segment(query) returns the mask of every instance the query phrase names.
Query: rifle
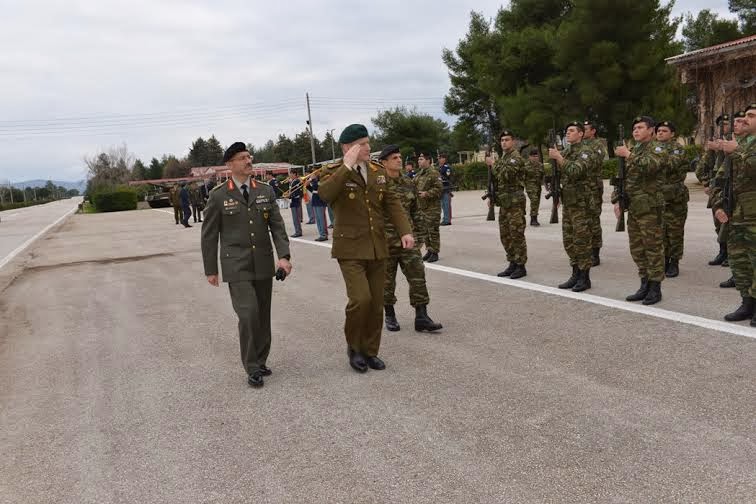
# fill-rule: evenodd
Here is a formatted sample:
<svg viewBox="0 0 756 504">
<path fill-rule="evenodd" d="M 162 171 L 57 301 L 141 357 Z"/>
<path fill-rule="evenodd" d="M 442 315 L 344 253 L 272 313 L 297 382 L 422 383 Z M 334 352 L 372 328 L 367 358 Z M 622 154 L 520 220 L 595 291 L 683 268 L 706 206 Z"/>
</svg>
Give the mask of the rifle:
<svg viewBox="0 0 756 504">
<path fill-rule="evenodd" d="M 724 157 L 723 161 L 724 165 L 724 174 L 723 178 L 717 180 L 717 187 L 720 187 L 722 192 L 722 208 L 730 220 L 732 218 L 735 202 L 735 197 L 733 189 L 732 166 L 732 159 L 731 155 L 726 155 L 721 151 Z M 719 231 L 718 238 L 719 243 L 726 243 L 729 230 L 729 220 L 728 223 L 722 224 Z M 730 117 L 731 139 L 735 138 L 734 135 L 734 109 Z"/>
<path fill-rule="evenodd" d="M 550 220 L 550 224 L 559 223 L 558 212 L 558 208 L 560 201 L 560 175 L 557 162 L 553 159 L 550 159 L 551 169 L 551 176 L 546 180 L 549 187 L 549 193 L 547 193 L 545 197 L 546 199 L 553 198 L 552 205 L 552 210 Z M 555 129 L 550 129 L 548 135 L 548 143 L 549 147 L 557 148 L 556 134 Z"/>
<path fill-rule="evenodd" d="M 725 111 L 723 107 L 722 115 L 721 116 L 722 118 L 719 125 L 719 140 L 725 140 L 724 131 Z M 724 151 L 718 151 L 717 153 L 715 166 L 719 166 L 724 160 Z"/>
<path fill-rule="evenodd" d="M 618 156 L 618 171 L 617 176 L 612 178 L 611 184 L 615 186 L 617 193 L 620 212 L 615 229 L 616 232 L 625 232 L 625 218 L 624 213 L 627 208 L 627 195 L 625 191 L 626 173 L 625 158 Z M 620 123 L 619 128 L 619 143 L 624 144 L 624 127 Z"/>
<path fill-rule="evenodd" d="M 493 166 L 488 166 L 487 192 L 480 198 L 483 200 L 489 199 L 489 206 L 486 221 L 495 221 L 495 209 L 494 209 L 496 198 L 496 186 L 493 174 Z M 493 153 L 490 149 L 486 151 L 485 158 L 492 157 Z"/>
<path fill-rule="evenodd" d="M 713 177 L 714 173 L 714 167 L 716 163 L 715 159 L 714 162 L 708 163 L 704 168 L 704 173 L 707 181 L 711 181 Z M 715 125 L 711 124 L 709 130 L 709 135 L 708 137 L 710 141 L 715 141 Z M 706 145 L 703 146 L 706 148 Z"/>
</svg>

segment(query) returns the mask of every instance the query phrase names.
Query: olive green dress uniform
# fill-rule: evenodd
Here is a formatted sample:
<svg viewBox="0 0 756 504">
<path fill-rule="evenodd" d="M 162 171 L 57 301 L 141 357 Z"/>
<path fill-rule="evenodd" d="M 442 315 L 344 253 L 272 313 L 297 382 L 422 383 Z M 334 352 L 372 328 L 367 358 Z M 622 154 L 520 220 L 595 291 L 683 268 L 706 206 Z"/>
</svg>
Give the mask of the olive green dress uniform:
<svg viewBox="0 0 756 504">
<path fill-rule="evenodd" d="M 413 180 L 418 193 L 423 192 L 428 192 L 426 198 L 418 197 L 418 203 L 419 221 L 420 225 L 417 231 L 418 246 L 425 245 L 429 252 L 440 253 L 440 239 L 441 197 L 443 190 L 442 180 L 439 172 L 436 168 L 432 167 L 421 168 L 412 180 Z"/>
<path fill-rule="evenodd" d="M 420 251 L 417 245 L 410 249 L 403 248 L 401 242 L 401 236 L 396 228 L 387 216 L 385 225 L 389 254 L 386 264 L 386 274 L 384 286 L 384 305 L 394 305 L 397 300 L 395 295 L 397 270 L 399 266 L 406 277 L 409 286 L 410 305 L 414 306 L 429 304 L 429 296 L 426 284 L 424 265 Z M 419 216 L 417 208 L 418 197 L 416 188 L 412 180 L 405 176 L 400 175 L 396 178 L 388 177 L 387 183 L 388 190 L 394 193 L 400 202 L 412 226 L 416 229 Z"/>
<path fill-rule="evenodd" d="M 595 211 L 595 182 L 593 169 L 595 154 L 592 148 L 582 142 L 578 142 L 570 145 L 563 154 L 564 162 L 560 168 L 562 173 L 562 188 L 561 195 L 563 244 L 570 261 L 570 265 L 582 271 L 590 269 L 592 262 L 591 252 L 592 246 L 592 237 L 590 225 L 591 218 Z"/>
<path fill-rule="evenodd" d="M 684 242 L 684 229 L 688 211 L 689 191 L 685 184 L 688 163 L 685 158 L 683 148 L 675 142 L 659 142 L 666 150 L 663 169 L 664 173 L 664 183 L 662 187 L 665 202 L 664 211 L 664 244 L 665 258 L 678 262 L 683 256 Z"/>
<path fill-rule="evenodd" d="M 628 235 L 631 255 L 638 269 L 639 278 L 660 283 L 664 278 L 663 223 L 664 199 L 662 189 L 665 179 L 665 175 L 662 165 L 663 147 L 653 140 L 646 143 L 635 143 L 626 162 L 626 180 L 625 187 L 629 202 L 627 221 Z M 618 199 L 616 189 L 612 195 L 612 203 L 616 203 Z"/>
<path fill-rule="evenodd" d="M 525 188 L 530 204 L 530 217 L 537 217 L 538 215 L 541 197 L 542 186 L 544 181 L 544 165 L 538 160 L 528 160 L 525 181 Z"/>
<path fill-rule="evenodd" d="M 582 144 L 590 149 L 593 154 L 590 172 L 588 178 L 593 188 L 592 208 L 589 217 L 589 224 L 591 232 L 591 248 L 596 252 L 603 247 L 601 220 L 600 219 L 602 211 L 604 187 L 602 174 L 604 161 L 607 153 L 607 148 L 604 140 L 596 138 L 582 140 Z"/>
<path fill-rule="evenodd" d="M 500 240 L 506 252 L 507 260 L 511 263 L 519 265 L 525 265 L 527 261 L 527 246 L 525 238 L 525 230 L 526 222 L 525 218 L 526 206 L 524 189 L 526 173 L 525 162 L 515 148 L 505 153 L 497 160 L 493 167 L 493 174 L 496 185 L 496 203 L 499 207 L 499 220 Z"/>
<path fill-rule="evenodd" d="M 169 191 L 169 199 L 174 211 L 175 224 L 179 224 L 182 219 L 182 211 L 180 199 L 178 186 L 172 186 Z"/>
<path fill-rule="evenodd" d="M 360 169 L 367 172 L 364 179 L 360 174 L 341 163 L 329 166 L 323 170 L 319 187 L 319 195 L 333 208 L 335 215 L 333 238 L 332 257 L 337 259 L 345 282 L 348 300 L 344 330 L 348 346 L 353 351 L 362 353 L 367 357 L 377 356 L 380 347 L 383 309 L 383 293 L 385 274 L 385 261 L 389 254 L 385 232 L 385 216 L 394 224 L 400 236 L 411 234 L 412 229 L 399 201 L 394 193 L 388 189 L 388 177 L 384 168 L 373 162 Z"/>
<path fill-rule="evenodd" d="M 274 257 L 271 234 L 278 258 L 289 256 L 289 242 L 284 222 L 277 205 L 274 190 L 267 184 L 257 181 L 249 181 L 249 198 L 246 202 L 241 191 L 230 178 L 226 183 L 217 186 L 209 193 L 202 230 L 201 241 L 205 275 L 218 275 L 219 240 L 220 244 L 220 262 L 223 282 L 228 283 L 233 307 L 239 319 L 238 326 L 242 362 L 248 374 L 252 374 L 266 364 L 271 344 L 270 314 L 272 290 L 272 279 L 275 273 Z"/>
</svg>

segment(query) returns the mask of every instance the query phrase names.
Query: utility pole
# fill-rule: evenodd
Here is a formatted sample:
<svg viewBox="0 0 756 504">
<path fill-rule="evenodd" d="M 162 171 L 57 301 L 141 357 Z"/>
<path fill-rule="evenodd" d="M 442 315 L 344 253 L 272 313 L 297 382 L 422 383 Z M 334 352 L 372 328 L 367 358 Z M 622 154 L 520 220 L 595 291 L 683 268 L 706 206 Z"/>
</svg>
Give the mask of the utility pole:
<svg viewBox="0 0 756 504">
<path fill-rule="evenodd" d="M 331 139 L 332 153 L 332 161 L 334 161 L 334 163 L 336 158 L 335 155 L 335 144 L 333 134 L 335 130 L 336 129 L 332 129 L 328 131 Z"/>
<path fill-rule="evenodd" d="M 8 188 L 9 188 L 11 204 L 15 203 L 14 202 L 13 197 L 13 187 L 9 180 L 8 183 Z"/>
<path fill-rule="evenodd" d="M 309 128 L 310 136 L 311 151 L 312 157 L 313 169 L 316 162 L 316 155 L 315 150 L 313 129 L 311 115 L 310 102 L 309 97 L 309 93 L 306 93 L 306 103 L 307 107 L 308 119 L 307 123 Z"/>
</svg>

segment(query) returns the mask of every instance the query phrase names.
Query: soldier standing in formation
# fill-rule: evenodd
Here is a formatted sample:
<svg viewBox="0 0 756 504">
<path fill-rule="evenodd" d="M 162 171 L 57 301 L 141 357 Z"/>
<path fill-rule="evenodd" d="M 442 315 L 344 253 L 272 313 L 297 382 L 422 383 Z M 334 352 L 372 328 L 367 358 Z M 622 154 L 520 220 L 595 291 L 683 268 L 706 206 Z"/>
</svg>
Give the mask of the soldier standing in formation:
<svg viewBox="0 0 756 504">
<path fill-rule="evenodd" d="M 320 196 L 333 207 L 336 217 L 336 224 L 331 255 L 338 260 L 349 300 L 346 309 L 345 333 L 350 366 L 358 372 L 363 373 L 369 368 L 379 370 L 385 369 L 385 363 L 378 357 L 383 323 L 383 294 L 386 268 L 385 261 L 388 255 L 385 231 L 386 216 L 395 226 L 403 248 L 412 249 L 415 245 L 410 224 L 394 192 L 387 190 L 387 174 L 383 167 L 370 161 L 370 148 L 367 130 L 364 125 L 353 124 L 344 129 L 339 138 L 343 154 L 342 162 L 324 168 L 319 189 Z"/>
<path fill-rule="evenodd" d="M 554 147 L 549 148 L 549 157 L 557 161 L 561 175 L 562 232 L 564 248 L 569 258 L 572 274 L 566 282 L 558 285 L 559 289 L 570 289 L 576 293 L 592 288 L 589 272 L 592 264 L 591 251 L 591 237 L 590 220 L 595 211 L 595 174 L 593 170 L 595 157 L 595 153 L 592 148 L 582 143 L 584 128 L 581 122 L 572 122 L 567 125 L 565 136 L 569 145 L 564 154 Z"/>
<path fill-rule="evenodd" d="M 390 331 L 400 331 L 400 326 L 396 318 L 394 307 L 397 300 L 395 295 L 397 270 L 399 266 L 408 281 L 410 303 L 415 309 L 415 330 L 432 332 L 441 329 L 442 325 L 434 322 L 427 314 L 427 307 L 429 300 L 423 261 L 418 247 L 406 248 L 402 246 L 401 238 L 395 226 L 386 217 L 385 230 L 389 254 L 386 264 L 386 273 L 384 287 L 384 308 L 386 329 Z M 402 159 L 399 147 L 395 145 L 388 145 L 382 151 L 378 158 L 387 172 L 387 190 L 393 193 L 400 202 L 411 226 L 415 227 L 419 217 L 417 209 L 417 191 L 411 179 L 402 175 Z"/>
<path fill-rule="evenodd" d="M 202 222 L 202 212 L 204 208 L 204 199 L 202 195 L 199 182 L 192 184 L 190 188 L 190 200 L 192 208 L 193 223 Z"/>
<path fill-rule="evenodd" d="M 656 136 L 658 143 L 666 149 L 663 166 L 665 180 L 662 189 L 665 201 L 664 210 L 664 234 L 665 276 L 673 278 L 679 276 L 679 262 L 683 256 L 684 240 L 684 229 L 688 211 L 689 191 L 685 184 L 688 165 L 681 147 L 675 140 L 676 129 L 673 123 L 669 121 L 663 121 L 656 127 Z"/>
<path fill-rule="evenodd" d="M 626 159 L 626 173 L 625 190 L 628 200 L 627 226 L 631 255 L 638 268 L 641 284 L 639 290 L 625 299 L 629 301 L 641 301 L 645 306 L 657 303 L 662 299 L 661 286 L 664 276 L 663 222 L 664 198 L 661 191 L 665 178 L 662 162 L 664 148 L 654 141 L 655 131 L 655 122 L 651 117 L 642 116 L 634 119 L 632 126 L 634 139 L 636 143 L 631 151 L 624 144 L 615 149 L 615 154 Z M 615 216 L 620 217 L 619 195 L 616 189 L 612 194 Z"/>
<path fill-rule="evenodd" d="M 699 181 L 703 184 L 705 193 L 709 196 L 707 204 L 707 208 L 712 208 L 712 215 L 716 233 L 719 238 L 721 224 L 714 216 L 714 210 L 712 206 L 713 200 L 713 179 L 723 159 L 722 152 L 718 147 L 717 139 L 711 138 L 706 143 L 706 151 L 702 160 L 698 164 L 695 174 Z M 719 252 L 708 264 L 713 266 L 717 265 L 728 266 L 727 260 L 728 256 L 726 242 L 719 241 Z M 722 128 L 723 135 L 728 135 L 730 132 L 730 117 L 726 114 L 718 117 L 715 122 L 717 126 Z"/>
<path fill-rule="evenodd" d="M 747 106 L 742 126 L 743 140 L 721 140 L 717 142 L 719 148 L 731 160 L 731 176 L 730 182 L 734 201 L 732 216 L 726 213 L 724 208 L 723 187 L 714 189 L 712 205 L 715 217 L 721 224 L 729 224 L 728 243 L 728 258 L 735 282 L 742 299 L 741 305 L 733 312 L 724 316 L 726 321 L 739 321 L 751 318 L 750 325 L 756 328 L 756 319 L 753 300 L 756 296 L 756 117 L 756 102 Z M 725 176 L 724 162 L 716 174 L 720 179 Z"/>
<path fill-rule="evenodd" d="M 453 196 L 451 182 L 452 170 L 448 162 L 448 157 L 446 153 L 441 153 L 438 157 L 439 171 L 442 183 L 442 193 L 441 197 L 442 211 L 442 217 L 440 225 L 446 226 L 451 225 L 452 213 L 452 209 L 451 204 Z"/>
<path fill-rule="evenodd" d="M 441 210 L 441 196 L 443 188 L 439 172 L 432 165 L 432 156 L 426 151 L 419 154 L 418 161 L 419 170 L 413 180 L 418 193 L 418 210 L 420 214 L 420 228 L 417 233 L 419 245 L 425 244 L 426 250 L 423 260 L 429 262 L 435 262 L 439 260 L 440 244 L 440 236 L 439 229 Z"/>
<path fill-rule="evenodd" d="M 524 233 L 526 224 L 525 217 L 526 205 L 524 189 L 525 185 L 525 163 L 515 147 L 515 136 L 510 130 L 503 130 L 498 137 L 503 152 L 501 157 L 494 165 L 492 157 L 487 157 L 486 162 L 492 167 L 496 198 L 495 204 L 499 206 L 499 224 L 500 238 L 510 265 L 496 276 L 518 279 L 526 276 L 527 246 Z"/>
<path fill-rule="evenodd" d="M 248 376 L 248 384 L 257 388 L 264 385 L 263 377 L 273 373 L 266 365 L 271 345 L 271 325 L 270 318 L 272 291 L 272 279 L 275 272 L 271 242 L 271 234 L 279 260 L 276 266 L 287 274 L 291 274 L 289 243 L 284 223 L 275 201 L 276 195 L 270 186 L 250 178 L 252 159 L 243 142 L 235 142 L 224 152 L 223 161 L 231 172 L 231 178 L 210 193 L 202 230 L 201 242 L 205 275 L 211 285 L 218 287 L 218 252 L 220 240 L 220 263 L 224 282 L 228 283 L 233 308 L 237 315 L 241 356 L 242 363 Z"/>
<path fill-rule="evenodd" d="M 592 267 L 600 266 L 600 251 L 603 245 L 602 236 L 601 220 L 600 218 L 602 211 L 604 187 L 602 174 L 604 161 L 607 155 L 606 143 L 597 137 L 597 131 L 593 123 L 589 120 L 585 120 L 583 123 L 585 134 L 582 143 L 591 149 L 594 153 L 594 157 L 590 174 L 589 179 L 595 181 L 595 191 L 593 201 L 593 207 L 589 217 L 589 226 L 591 231 Z"/>
<path fill-rule="evenodd" d="M 542 187 L 545 175 L 544 166 L 540 159 L 538 149 L 532 148 L 529 152 L 528 160 L 525 178 L 525 188 L 530 204 L 530 226 L 540 226 L 538 220 L 538 216 Z"/>
</svg>

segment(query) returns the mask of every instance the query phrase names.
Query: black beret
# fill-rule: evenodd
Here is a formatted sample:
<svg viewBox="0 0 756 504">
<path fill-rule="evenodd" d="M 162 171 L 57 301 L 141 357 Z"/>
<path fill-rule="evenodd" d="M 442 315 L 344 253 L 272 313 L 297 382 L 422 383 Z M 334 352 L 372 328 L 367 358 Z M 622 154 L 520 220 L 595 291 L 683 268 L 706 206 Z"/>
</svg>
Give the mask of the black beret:
<svg viewBox="0 0 756 504">
<path fill-rule="evenodd" d="M 361 124 L 351 124 L 344 129 L 341 134 L 339 138 L 338 142 L 342 144 L 349 144 L 353 142 L 362 138 L 368 137 L 368 132 L 365 126 Z"/>
<path fill-rule="evenodd" d="M 750 110 L 756 110 L 756 102 L 750 104 L 744 109 L 746 112 Z"/>
<path fill-rule="evenodd" d="M 393 154 L 401 152 L 399 146 L 393 144 L 385 146 L 377 158 L 380 160 L 384 160 L 386 159 Z"/>
<path fill-rule="evenodd" d="M 649 116 L 638 116 L 633 119 L 632 126 L 634 126 L 639 123 L 641 122 L 645 123 L 648 127 L 654 128 L 656 124 L 653 118 Z"/>
<path fill-rule="evenodd" d="M 501 131 L 498 138 L 501 140 L 501 138 L 505 136 L 509 136 L 513 138 L 515 138 L 515 137 L 514 133 L 511 130 L 505 129 Z"/>
<path fill-rule="evenodd" d="M 430 152 L 431 151 L 418 149 L 418 157 L 422 156 L 426 158 L 427 159 L 432 159 L 432 156 Z"/>
<path fill-rule="evenodd" d="M 539 153 L 538 149 L 534 148 L 533 148 L 531 149 L 530 149 L 528 154 L 532 156 L 534 155 L 538 155 Z"/>
<path fill-rule="evenodd" d="M 584 127 L 589 126 L 595 128 L 593 121 L 587 119 L 583 121 L 583 125 Z"/>
<path fill-rule="evenodd" d="M 228 147 L 225 152 L 223 156 L 223 163 L 230 161 L 235 155 L 241 152 L 248 152 L 245 144 L 241 142 L 235 142 Z"/>
<path fill-rule="evenodd" d="M 448 159 L 448 154 L 446 152 L 442 152 L 438 154 L 439 159 L 440 158 L 443 158 Z"/>
<path fill-rule="evenodd" d="M 743 111 L 739 111 L 734 114 L 734 118 L 745 118 L 746 114 L 744 109 Z M 753 108 L 755 108 L 756 109 L 756 105 L 755 103 Z"/>
<path fill-rule="evenodd" d="M 724 114 L 717 117 L 715 123 L 718 125 L 724 121 L 729 122 L 730 119 L 728 114 Z"/>
<path fill-rule="evenodd" d="M 669 128 L 674 134 L 676 132 L 676 128 L 674 124 L 670 121 L 663 121 L 656 125 L 657 131 L 659 127 L 665 127 Z"/>
<path fill-rule="evenodd" d="M 584 132 L 584 128 L 583 124 L 577 121 L 571 121 L 573 122 L 569 122 L 565 127 L 565 130 L 572 126 L 576 127 L 579 130 Z"/>
</svg>

